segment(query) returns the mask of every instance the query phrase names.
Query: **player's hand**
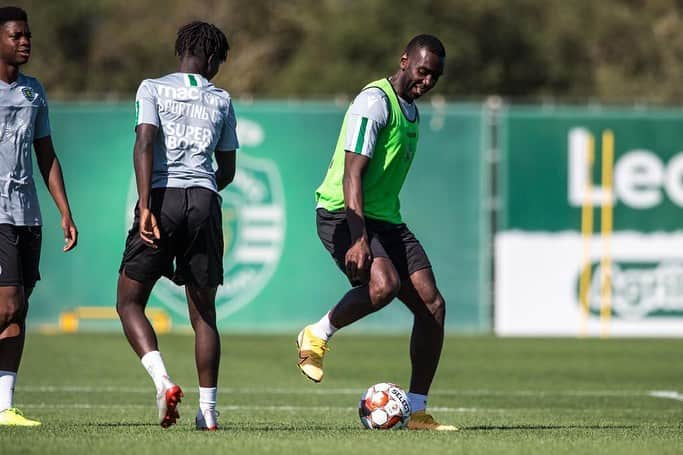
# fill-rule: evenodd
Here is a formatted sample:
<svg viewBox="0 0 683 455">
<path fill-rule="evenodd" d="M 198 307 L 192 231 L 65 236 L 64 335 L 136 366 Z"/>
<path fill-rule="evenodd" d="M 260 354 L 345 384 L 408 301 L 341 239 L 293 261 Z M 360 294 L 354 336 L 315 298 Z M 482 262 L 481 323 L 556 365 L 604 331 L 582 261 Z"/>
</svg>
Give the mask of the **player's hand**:
<svg viewBox="0 0 683 455">
<path fill-rule="evenodd" d="M 63 251 L 67 252 L 73 249 L 77 244 L 78 236 L 78 232 L 74 222 L 70 216 L 65 216 L 67 217 L 62 217 L 61 225 L 64 233 L 64 243 Z"/>
<path fill-rule="evenodd" d="M 155 217 L 148 208 L 140 209 L 140 237 L 146 245 L 156 249 L 157 247 L 156 241 L 160 239 L 160 232 L 157 221 Z"/>
<path fill-rule="evenodd" d="M 347 274 L 352 283 L 365 284 L 369 281 L 370 273 L 370 268 L 372 261 L 372 256 L 366 237 L 360 237 L 349 249 L 345 256 L 345 265 Z"/>
</svg>

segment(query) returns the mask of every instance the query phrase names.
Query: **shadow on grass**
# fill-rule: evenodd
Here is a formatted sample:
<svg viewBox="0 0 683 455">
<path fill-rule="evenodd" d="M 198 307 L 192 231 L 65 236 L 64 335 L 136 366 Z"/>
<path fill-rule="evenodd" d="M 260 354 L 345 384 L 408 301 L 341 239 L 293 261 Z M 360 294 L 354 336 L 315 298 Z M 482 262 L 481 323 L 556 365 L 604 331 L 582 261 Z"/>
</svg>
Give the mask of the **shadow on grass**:
<svg viewBox="0 0 683 455">
<path fill-rule="evenodd" d="M 217 431 L 242 431 L 277 432 L 298 432 L 341 431 L 353 431 L 361 429 L 360 427 L 352 426 L 316 425 L 312 425 L 268 424 L 247 424 L 235 425 L 227 424 L 220 427 Z"/>
<path fill-rule="evenodd" d="M 147 422 L 104 422 L 100 423 L 96 423 L 92 424 L 90 423 L 86 424 L 87 426 L 106 427 L 159 427 L 159 424 Z"/>
<path fill-rule="evenodd" d="M 308 432 L 331 431 L 354 431 L 362 428 L 353 426 L 314 425 L 267 424 L 223 424 L 216 430 L 219 432 L 225 431 L 258 432 Z M 157 427 L 162 430 L 158 424 L 147 422 L 101 422 L 103 423 L 84 424 L 84 426 L 108 428 L 118 428 Z M 167 429 L 172 432 L 177 431 L 177 427 L 182 430 L 190 429 L 196 431 L 193 426 L 189 427 L 181 424 Z M 200 430 L 196 433 L 202 433 Z"/>
<path fill-rule="evenodd" d="M 273 424 L 224 424 L 217 431 L 239 431 L 243 432 L 247 431 L 266 432 L 301 432 L 324 431 L 336 431 L 353 432 L 364 429 L 357 426 L 311 425 Z M 503 431 L 526 430 L 569 430 L 573 429 L 586 430 L 600 430 L 633 429 L 638 427 L 635 425 L 502 425 L 498 426 L 494 425 L 486 425 L 482 426 L 474 426 L 460 427 L 460 431 Z M 103 423 L 87 424 L 90 426 L 116 428 L 155 427 L 159 427 L 157 423 L 145 422 L 101 422 Z"/>
<path fill-rule="evenodd" d="M 606 430 L 621 429 L 632 429 L 638 427 L 635 425 L 512 425 L 508 426 L 477 426 L 461 427 L 461 430 L 466 431 L 480 431 L 503 430 L 555 430 L 578 429 Z"/>
</svg>

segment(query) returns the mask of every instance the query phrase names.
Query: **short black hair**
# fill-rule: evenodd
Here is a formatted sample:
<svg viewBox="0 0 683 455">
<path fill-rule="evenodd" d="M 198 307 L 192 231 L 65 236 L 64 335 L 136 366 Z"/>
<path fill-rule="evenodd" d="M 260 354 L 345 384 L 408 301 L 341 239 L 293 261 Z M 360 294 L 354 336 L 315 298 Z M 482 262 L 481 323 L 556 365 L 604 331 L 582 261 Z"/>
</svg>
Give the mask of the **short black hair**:
<svg viewBox="0 0 683 455">
<path fill-rule="evenodd" d="M 12 21 L 21 21 L 28 22 L 28 17 L 26 11 L 21 8 L 12 6 L 6 7 L 0 7 L 0 25 Z"/>
<path fill-rule="evenodd" d="M 185 25 L 178 30 L 175 46 L 175 52 L 177 56 L 182 57 L 185 55 L 190 55 L 208 59 L 209 56 L 213 55 L 223 62 L 227 59 L 227 54 L 229 49 L 229 45 L 226 36 L 220 29 L 213 25 L 205 22 L 196 21 Z"/>
<path fill-rule="evenodd" d="M 405 49 L 405 53 L 407 54 L 411 51 L 418 48 L 424 48 L 428 50 L 438 56 L 442 58 L 446 57 L 445 49 L 441 41 L 436 37 L 432 35 L 426 34 L 421 34 L 412 38 L 407 45 Z"/>
</svg>

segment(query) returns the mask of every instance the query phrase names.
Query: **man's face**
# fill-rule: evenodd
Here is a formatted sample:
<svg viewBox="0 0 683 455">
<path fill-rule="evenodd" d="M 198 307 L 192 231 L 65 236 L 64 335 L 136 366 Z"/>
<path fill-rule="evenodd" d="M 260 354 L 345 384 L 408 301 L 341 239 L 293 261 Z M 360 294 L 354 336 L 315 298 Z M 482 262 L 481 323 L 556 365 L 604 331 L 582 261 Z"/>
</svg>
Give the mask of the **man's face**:
<svg viewBox="0 0 683 455">
<path fill-rule="evenodd" d="M 27 63 L 30 57 L 31 43 L 31 35 L 28 24 L 23 21 L 9 21 L 0 26 L 0 59 L 9 64 L 18 66 Z"/>
<path fill-rule="evenodd" d="M 412 98 L 416 99 L 425 94 L 435 86 L 444 69 L 444 59 L 424 48 L 412 49 L 409 54 L 404 54 L 401 59 L 401 67 L 406 73 L 407 91 Z"/>
</svg>

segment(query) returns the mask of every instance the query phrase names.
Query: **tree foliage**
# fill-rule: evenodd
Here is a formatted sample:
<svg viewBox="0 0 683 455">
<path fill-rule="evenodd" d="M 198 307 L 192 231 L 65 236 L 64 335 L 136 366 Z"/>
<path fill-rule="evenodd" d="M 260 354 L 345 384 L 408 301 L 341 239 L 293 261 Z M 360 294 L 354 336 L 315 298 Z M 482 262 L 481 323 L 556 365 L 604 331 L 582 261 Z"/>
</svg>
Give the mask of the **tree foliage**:
<svg viewBox="0 0 683 455">
<path fill-rule="evenodd" d="M 231 47 L 228 63 L 214 81 L 236 95 L 264 98 L 316 98 L 354 94 L 366 81 L 393 73 L 405 43 L 417 33 L 432 33 L 443 39 L 447 52 L 446 72 L 439 84 L 438 93 L 450 99 L 473 99 L 496 93 L 516 101 L 531 100 L 680 103 L 683 99 L 683 0 L 411 0 L 197 0 L 193 1 L 119 0 L 26 0 L 16 2 L 27 9 L 34 38 L 33 58 L 26 71 L 40 77 L 53 98 L 132 98 L 140 80 L 173 71 L 177 63 L 173 51 L 176 29 L 188 21 L 199 19 L 214 23 L 226 31 Z"/>
</svg>

